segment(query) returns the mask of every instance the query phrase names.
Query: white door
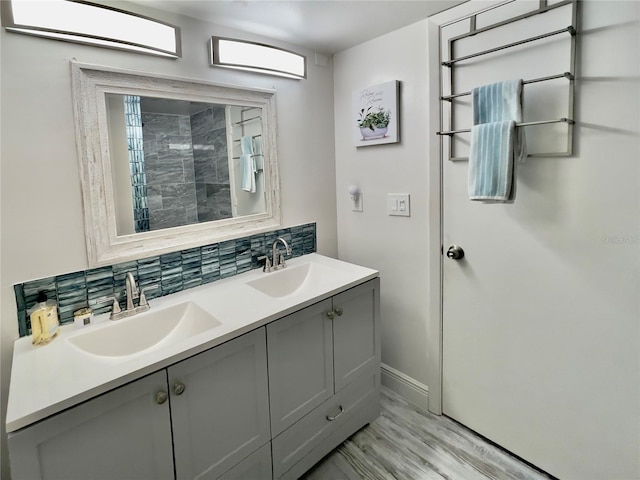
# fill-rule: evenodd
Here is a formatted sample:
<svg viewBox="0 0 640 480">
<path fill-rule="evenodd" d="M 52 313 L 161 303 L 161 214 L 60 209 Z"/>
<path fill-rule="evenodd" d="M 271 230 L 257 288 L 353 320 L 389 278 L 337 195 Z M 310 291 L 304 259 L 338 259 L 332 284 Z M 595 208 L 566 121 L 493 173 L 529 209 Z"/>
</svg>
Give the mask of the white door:
<svg viewBox="0 0 640 480">
<path fill-rule="evenodd" d="M 464 251 L 464 259 L 443 259 L 443 412 L 535 465 L 562 479 L 640 479 L 638 434 L 640 430 L 638 333 L 640 277 L 639 259 L 640 177 L 638 161 L 640 121 L 637 77 L 640 72 L 637 50 L 639 8 L 637 2 L 581 2 L 583 34 L 579 61 L 582 78 L 576 99 L 579 114 L 576 131 L 577 153 L 569 158 L 532 158 L 518 168 L 518 191 L 514 205 L 475 204 L 467 199 L 467 161 L 443 161 L 443 235 L 445 255 L 450 245 L 460 245 Z M 549 59 L 532 57 L 529 62 L 542 67 Z M 545 141 L 542 129 L 530 137 Z M 625 83 L 624 78 L 636 78 L 635 83 Z M 504 70 L 506 79 L 514 73 Z M 533 141 L 530 148 L 542 147 Z"/>
</svg>

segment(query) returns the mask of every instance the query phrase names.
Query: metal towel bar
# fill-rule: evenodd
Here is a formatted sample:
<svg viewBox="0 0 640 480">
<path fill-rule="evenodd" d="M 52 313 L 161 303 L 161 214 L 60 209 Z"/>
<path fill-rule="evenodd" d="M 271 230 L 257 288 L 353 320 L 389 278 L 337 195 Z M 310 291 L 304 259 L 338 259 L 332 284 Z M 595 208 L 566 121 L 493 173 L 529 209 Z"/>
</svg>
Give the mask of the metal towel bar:
<svg viewBox="0 0 640 480">
<path fill-rule="evenodd" d="M 529 84 L 551 80 L 556 79 L 562 78 L 566 78 L 573 81 L 574 77 L 570 72 L 563 72 L 565 73 L 555 75 L 537 78 L 523 81 L 523 84 Z M 471 91 L 460 93 L 444 96 L 439 99 L 444 100 L 451 100 L 454 98 L 471 95 Z"/>
<path fill-rule="evenodd" d="M 550 120 L 519 123 L 516 124 L 516 127 L 520 127 L 527 126 L 548 124 L 557 123 L 566 123 L 570 125 L 575 124 L 574 120 L 567 118 L 562 118 L 558 119 Z M 461 130 L 441 131 L 435 133 L 438 135 L 447 135 L 449 136 L 460 133 L 467 133 L 471 132 L 471 129 L 459 129 Z"/>
<path fill-rule="evenodd" d="M 442 62 L 442 65 L 449 67 L 455 63 L 502 50 L 527 43 L 535 41 L 563 33 L 568 32 L 574 37 L 576 33 L 576 30 L 572 25 L 565 28 L 529 38 L 508 44 L 482 51 L 472 54 Z"/>
</svg>

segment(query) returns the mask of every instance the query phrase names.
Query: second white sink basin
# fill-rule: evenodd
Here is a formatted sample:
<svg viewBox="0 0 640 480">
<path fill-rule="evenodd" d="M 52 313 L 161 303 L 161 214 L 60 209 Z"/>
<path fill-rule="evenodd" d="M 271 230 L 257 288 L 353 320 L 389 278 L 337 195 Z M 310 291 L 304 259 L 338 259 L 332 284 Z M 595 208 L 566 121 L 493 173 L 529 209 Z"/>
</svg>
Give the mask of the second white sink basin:
<svg viewBox="0 0 640 480">
<path fill-rule="evenodd" d="M 282 297 L 290 294 L 294 292 L 304 284 L 308 277 L 311 270 L 311 263 L 306 263 L 294 267 L 290 267 L 276 272 L 265 274 L 265 276 L 247 283 L 250 286 L 272 297 Z"/>
<path fill-rule="evenodd" d="M 167 343 L 185 339 L 220 325 L 219 321 L 193 302 L 186 302 L 155 310 L 152 308 L 148 311 L 125 319 L 113 321 L 101 328 L 91 328 L 84 332 L 68 338 L 68 342 L 84 352 L 100 356 L 117 357 L 130 355 Z"/>
<path fill-rule="evenodd" d="M 247 285 L 271 297 L 276 298 L 285 297 L 305 288 L 321 287 L 328 282 L 337 277 L 342 276 L 342 272 L 336 269 L 316 263 L 308 262 L 297 265 L 288 267 L 279 271 L 263 274 L 260 278 L 247 282 Z"/>
</svg>

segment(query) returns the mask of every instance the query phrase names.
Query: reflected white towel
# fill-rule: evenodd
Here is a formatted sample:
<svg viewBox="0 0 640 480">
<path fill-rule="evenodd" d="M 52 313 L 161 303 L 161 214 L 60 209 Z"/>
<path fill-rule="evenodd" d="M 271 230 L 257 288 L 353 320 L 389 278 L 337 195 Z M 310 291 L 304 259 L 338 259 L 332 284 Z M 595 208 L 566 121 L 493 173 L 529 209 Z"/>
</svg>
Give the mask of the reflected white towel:
<svg viewBox="0 0 640 480">
<path fill-rule="evenodd" d="M 257 170 L 255 161 L 252 138 L 249 136 L 243 136 L 241 139 L 241 150 L 240 161 L 242 176 L 241 186 L 242 190 L 252 193 L 256 193 L 256 178 L 255 178 Z"/>
</svg>

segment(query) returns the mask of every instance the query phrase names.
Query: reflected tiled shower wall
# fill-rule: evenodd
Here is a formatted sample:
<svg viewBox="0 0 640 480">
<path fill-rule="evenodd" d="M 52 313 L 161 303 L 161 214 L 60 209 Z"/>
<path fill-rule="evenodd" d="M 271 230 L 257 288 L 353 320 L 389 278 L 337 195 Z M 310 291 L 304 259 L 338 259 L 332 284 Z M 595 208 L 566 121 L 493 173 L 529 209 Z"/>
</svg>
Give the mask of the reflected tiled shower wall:
<svg viewBox="0 0 640 480">
<path fill-rule="evenodd" d="M 227 135 L 225 106 L 215 106 L 191 115 L 194 161 L 196 184 L 196 194 L 198 222 L 217 220 L 232 217 L 228 151 L 227 146 Z"/>
<path fill-rule="evenodd" d="M 193 150 L 191 136 L 191 123 L 189 115 L 157 113 L 147 113 L 143 111 L 142 116 L 144 151 L 149 209 L 149 222 L 150 230 L 154 230 L 192 224 L 198 221 L 197 216 Z"/>
<path fill-rule="evenodd" d="M 141 121 L 143 128 L 146 193 L 148 197 L 148 221 L 150 230 L 166 228 L 232 217 L 228 160 L 225 106 L 213 106 L 192 114 L 146 113 L 143 99 Z"/>
<path fill-rule="evenodd" d="M 124 96 L 125 112 L 125 121 L 131 177 L 133 208 L 134 226 L 136 232 L 142 232 L 149 231 L 149 214 L 147 194 L 143 140 L 142 122 L 140 100 L 140 96 Z"/>
<path fill-rule="evenodd" d="M 18 312 L 19 333 L 21 337 L 31 334 L 31 325 L 26 311 L 34 305 L 38 291 L 45 291 L 49 299 L 56 300 L 61 323 L 73 323 L 73 311 L 89 306 L 97 314 L 111 311 L 112 299 L 115 295 L 123 307 L 125 300 L 125 279 L 127 272 L 132 272 L 140 287 L 157 285 L 156 289 L 147 291 L 147 298 L 163 296 L 236 275 L 263 266 L 256 259 L 268 252 L 276 237 L 282 237 L 291 245 L 293 258 L 316 251 L 316 224 L 312 223 L 190 249 L 89 270 L 64 274 L 14 285 Z"/>
</svg>

